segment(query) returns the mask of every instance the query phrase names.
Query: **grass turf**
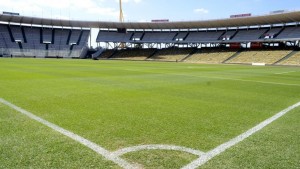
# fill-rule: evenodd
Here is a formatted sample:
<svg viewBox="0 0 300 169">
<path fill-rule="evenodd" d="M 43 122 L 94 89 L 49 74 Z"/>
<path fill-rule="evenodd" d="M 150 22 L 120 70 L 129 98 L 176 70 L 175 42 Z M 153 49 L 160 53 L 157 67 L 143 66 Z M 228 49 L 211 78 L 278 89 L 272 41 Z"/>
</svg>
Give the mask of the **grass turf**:
<svg viewBox="0 0 300 169">
<path fill-rule="evenodd" d="M 64 128 L 72 131 L 98 144 L 111 151 L 130 146 L 150 144 L 168 144 L 188 147 L 203 151 L 207 151 L 243 132 L 289 106 L 300 101 L 300 68 L 294 67 L 259 67 L 232 65 L 204 65 L 176 63 L 138 62 L 110 61 L 67 60 L 26 59 L 0 59 L 0 97 L 5 99 L 39 116 Z M 210 168 L 220 168 L 219 164 L 225 168 L 237 168 L 244 165 L 248 168 L 270 168 L 275 167 L 267 160 L 283 153 L 289 154 L 286 159 L 293 162 L 287 162 L 286 168 L 295 168 L 299 167 L 297 152 L 299 148 L 299 136 L 287 133 L 284 127 L 289 127 L 298 134 L 300 129 L 294 125 L 273 123 L 272 127 L 278 127 L 278 132 L 268 128 L 259 133 L 266 132 L 263 137 L 255 136 L 251 139 L 264 140 L 274 139 L 273 145 L 283 145 L 280 150 L 271 145 L 267 150 L 263 144 L 260 146 L 252 143 L 248 140 L 213 160 L 203 167 Z M 193 156 L 176 152 L 170 152 L 158 151 L 153 154 L 151 150 L 125 155 L 128 159 L 138 162 L 148 168 L 156 168 L 160 166 L 167 168 L 172 168 L 185 165 L 187 161 L 194 158 Z M 31 136 L 29 130 L 13 135 L 14 131 L 8 130 L 13 126 L 20 126 L 20 122 L 3 111 L 3 107 L 0 112 L 3 117 L 3 126 L 1 130 L 1 142 L 11 142 L 19 145 L 16 136 L 30 138 L 21 145 L 29 144 L 29 140 L 37 141 L 40 139 Z M 45 157 L 47 162 L 51 164 L 55 157 L 61 160 L 65 154 L 41 153 L 38 148 L 35 152 L 37 156 Z M 101 157 L 93 156 L 87 156 L 90 165 L 108 168 L 112 166 L 109 162 L 98 162 Z M 11 154 L 18 152 L 8 151 L 15 144 L 1 144 L 2 155 L 10 157 L 6 161 L 15 161 Z M 269 156 L 261 162 L 254 160 L 255 154 L 247 156 L 248 147 L 262 151 L 255 152 L 262 156 Z M 50 139 L 48 150 L 66 146 Z M 19 151 L 25 154 L 22 160 L 30 164 L 30 154 L 21 146 Z M 286 135 L 290 136 L 291 141 L 285 145 L 275 138 Z M 77 163 L 66 160 L 61 167 L 68 168 L 72 165 L 82 167 Z M 231 151 L 235 151 L 238 148 L 237 158 L 228 162 Z M 295 149 L 281 150 L 290 142 Z M 49 129 L 44 129 L 38 134 L 47 135 Z M 76 151 L 65 151 L 66 154 L 76 155 Z M 174 159 L 175 163 L 170 163 L 170 157 L 179 157 Z M 90 152 L 86 148 L 78 146 L 80 150 Z M 65 144 L 75 144 L 70 140 Z M 54 138 L 61 139 L 58 133 Z M 285 74 L 277 74 L 275 73 L 290 72 Z M 1 157 L 0 166 L 4 163 Z M 39 123 L 32 127 L 40 127 Z M 9 162 L 12 168 L 21 166 L 14 166 Z M 9 165 L 2 168 L 10 168 Z M 222 160 L 226 163 L 217 162 Z M 144 157 L 150 155 L 149 159 Z"/>
</svg>

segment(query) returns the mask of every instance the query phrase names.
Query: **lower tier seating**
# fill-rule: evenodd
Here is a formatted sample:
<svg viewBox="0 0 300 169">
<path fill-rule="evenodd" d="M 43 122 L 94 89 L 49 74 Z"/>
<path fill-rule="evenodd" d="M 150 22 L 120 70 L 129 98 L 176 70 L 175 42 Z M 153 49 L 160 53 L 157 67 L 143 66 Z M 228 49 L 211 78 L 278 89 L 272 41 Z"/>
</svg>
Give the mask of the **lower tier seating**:
<svg viewBox="0 0 300 169">
<path fill-rule="evenodd" d="M 103 51 L 101 55 L 100 54 L 100 59 L 107 59 L 111 57 L 116 51 L 111 49 L 106 49 L 108 50 Z"/>
<path fill-rule="evenodd" d="M 293 51 L 289 50 L 248 50 L 240 53 L 239 55 L 228 61 L 225 63 L 244 64 L 263 63 L 270 65 L 273 64 L 286 56 Z"/>
<path fill-rule="evenodd" d="M 158 51 L 155 55 L 148 59 L 149 60 L 166 61 L 180 61 L 182 60 L 190 54 L 194 49 L 192 48 L 186 48 L 182 49 L 176 48 L 168 48 L 166 49 L 162 49 Z"/>
<path fill-rule="evenodd" d="M 232 56 L 237 52 L 236 50 L 220 49 L 201 49 L 199 50 L 187 59 L 186 58 L 185 62 L 192 63 L 196 63 L 213 64 L 219 64 L 221 63 Z"/>
<path fill-rule="evenodd" d="M 114 55 L 109 59 L 115 59 L 132 60 L 145 60 L 152 54 L 157 50 L 155 49 L 127 49 L 125 50 L 121 50 L 119 51 Z"/>
<path fill-rule="evenodd" d="M 300 51 L 298 51 L 298 52 L 289 58 L 277 64 L 280 65 L 287 65 L 296 66 L 300 66 Z"/>
</svg>

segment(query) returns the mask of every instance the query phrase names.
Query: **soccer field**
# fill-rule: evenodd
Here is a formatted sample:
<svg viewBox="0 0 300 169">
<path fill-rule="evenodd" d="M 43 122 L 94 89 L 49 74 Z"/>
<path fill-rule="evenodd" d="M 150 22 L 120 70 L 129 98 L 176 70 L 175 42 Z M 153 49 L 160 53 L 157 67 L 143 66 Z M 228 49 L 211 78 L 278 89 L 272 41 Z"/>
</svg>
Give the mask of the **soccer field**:
<svg viewBox="0 0 300 169">
<path fill-rule="evenodd" d="M 129 167 L 144 168 L 177 168 L 186 167 L 203 155 L 208 158 L 207 154 L 212 150 L 221 151 L 205 162 L 197 167 L 206 169 L 225 168 L 284 168 L 288 169 L 300 168 L 300 107 L 295 106 L 278 119 L 242 140 L 225 149 L 215 149 L 219 146 L 244 133 L 280 112 L 300 102 L 300 67 L 258 67 L 239 65 L 207 65 L 179 63 L 73 60 L 29 59 L 2 59 L 0 61 L 0 97 L 2 101 L 0 105 L 0 168 L 120 168 L 128 163 Z M 19 108 L 76 135 L 81 137 L 103 149 L 97 153 L 87 146 L 56 130 L 21 113 Z"/>
</svg>

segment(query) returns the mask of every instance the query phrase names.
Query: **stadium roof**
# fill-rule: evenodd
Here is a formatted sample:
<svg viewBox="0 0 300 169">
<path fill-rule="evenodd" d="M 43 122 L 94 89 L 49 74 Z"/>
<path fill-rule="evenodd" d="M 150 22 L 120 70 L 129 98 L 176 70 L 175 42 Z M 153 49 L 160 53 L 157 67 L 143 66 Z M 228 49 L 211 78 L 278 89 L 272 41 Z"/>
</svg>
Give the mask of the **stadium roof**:
<svg viewBox="0 0 300 169">
<path fill-rule="evenodd" d="M 170 22 L 163 23 L 145 22 L 116 22 L 94 21 L 65 20 L 45 18 L 31 17 L 26 16 L 10 15 L 6 15 L 0 14 L 0 22 L 18 23 L 22 24 L 45 25 L 54 26 L 71 27 L 94 28 L 116 28 L 139 29 L 182 29 L 205 28 L 210 28 L 233 27 L 252 26 L 259 25 L 282 24 L 289 23 L 300 22 L 300 11 L 291 11 L 293 12 L 288 12 L 276 14 L 272 14 L 259 16 L 255 16 L 239 18 L 233 18 L 212 20 L 196 21 Z"/>
</svg>

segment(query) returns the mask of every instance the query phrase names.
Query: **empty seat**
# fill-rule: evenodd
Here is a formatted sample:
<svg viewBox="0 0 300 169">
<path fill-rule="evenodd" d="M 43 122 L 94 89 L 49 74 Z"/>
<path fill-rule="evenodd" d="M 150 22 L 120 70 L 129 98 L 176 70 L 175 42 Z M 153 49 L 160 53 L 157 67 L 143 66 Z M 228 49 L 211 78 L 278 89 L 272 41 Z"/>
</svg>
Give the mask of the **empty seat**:
<svg viewBox="0 0 300 169">
<path fill-rule="evenodd" d="M 194 49 L 190 48 L 165 48 L 167 49 L 162 49 L 157 51 L 155 54 L 155 55 L 148 59 L 149 60 L 169 61 L 180 61 L 182 60 L 190 54 Z"/>
<path fill-rule="evenodd" d="M 253 30 L 242 30 L 238 31 L 238 33 L 234 36 L 233 41 L 243 42 L 244 41 L 252 41 L 259 40 L 267 30 L 268 29 L 257 29 Z"/>
<path fill-rule="evenodd" d="M 75 48 L 74 46 L 75 51 L 71 53 L 75 57 L 79 57 L 82 52 L 84 48 L 86 48 L 90 32 L 89 30 L 73 30 L 73 36 L 70 36 L 72 29 L 46 28 L 35 27 L 11 25 L 0 24 L 0 55 L 7 54 L 5 55 L 22 56 L 27 56 L 34 57 L 32 56 L 41 57 L 50 56 L 69 57 L 70 53 L 70 46 L 67 41 L 76 42 Z"/>
<path fill-rule="evenodd" d="M 134 32 L 132 38 L 130 39 L 134 41 L 135 40 L 141 40 L 144 34 L 144 32 Z"/>
<path fill-rule="evenodd" d="M 269 31 L 264 34 L 264 38 L 269 37 L 267 38 L 272 38 L 278 35 L 279 33 L 282 29 L 283 28 L 273 28 L 269 30 Z"/>
<path fill-rule="evenodd" d="M 42 29 L 43 35 L 43 43 L 51 44 L 53 42 L 52 35 L 52 29 L 47 28 L 43 28 L 45 29 Z"/>
<path fill-rule="evenodd" d="M 111 32 L 102 32 L 100 31 L 99 33 L 96 41 L 99 42 L 129 42 L 131 37 L 133 33 L 129 32 L 127 33 Z"/>
<path fill-rule="evenodd" d="M 300 36 L 300 27 L 286 27 L 288 28 L 284 28 L 284 30 L 275 38 L 278 39 L 296 39 L 298 38 L 299 40 Z"/>
<path fill-rule="evenodd" d="M 218 41 L 221 36 L 224 32 L 225 31 L 217 31 L 219 32 L 214 31 L 212 32 L 190 32 L 185 41 L 188 42 L 213 42 Z"/>
<path fill-rule="evenodd" d="M 146 32 L 142 40 L 141 40 L 142 42 L 155 43 L 160 43 L 165 42 L 163 43 L 168 43 L 172 42 L 176 34 L 177 33 L 171 32 Z"/>
<path fill-rule="evenodd" d="M 73 30 L 72 29 L 70 38 L 69 42 L 70 46 L 72 44 L 77 44 L 78 43 L 81 32 L 81 30 Z"/>
<path fill-rule="evenodd" d="M 188 32 L 181 32 L 179 33 L 178 33 L 174 40 L 178 41 L 182 41 L 185 40 L 186 36 L 187 38 Z"/>
<path fill-rule="evenodd" d="M 24 42 L 24 39 L 21 27 L 19 26 L 10 26 L 11 31 L 14 38 L 15 42 Z"/>
</svg>

